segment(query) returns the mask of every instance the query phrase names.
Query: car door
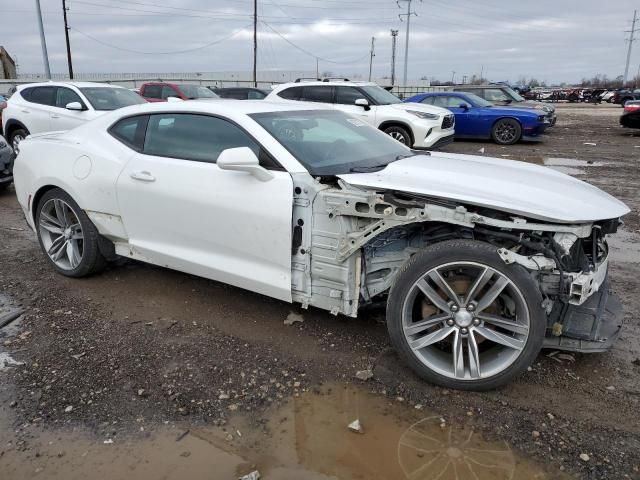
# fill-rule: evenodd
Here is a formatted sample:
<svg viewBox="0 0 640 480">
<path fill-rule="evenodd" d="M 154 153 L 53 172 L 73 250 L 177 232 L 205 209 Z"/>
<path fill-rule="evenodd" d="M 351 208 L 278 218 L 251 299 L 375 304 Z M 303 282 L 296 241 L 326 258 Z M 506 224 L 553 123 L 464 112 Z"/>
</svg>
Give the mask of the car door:
<svg viewBox="0 0 640 480">
<path fill-rule="evenodd" d="M 291 302 L 291 234 L 293 187 L 291 176 L 284 170 L 272 169 L 273 178 L 265 182 L 246 172 L 222 170 L 216 165 L 217 156 L 226 149 L 245 146 L 251 148 L 265 162 L 270 158 L 251 136 L 227 119 L 206 115 L 182 113 L 165 113 L 149 115 L 143 143 L 139 145 L 139 151 L 129 161 L 117 181 L 117 195 L 123 221 L 129 237 L 130 248 L 140 257 L 156 264 L 230 284 Z"/>
<path fill-rule="evenodd" d="M 56 102 L 50 113 L 52 131 L 65 130 L 70 130 L 84 123 L 90 119 L 87 105 L 75 91 L 67 87 L 57 87 L 56 96 Z M 67 110 L 65 106 L 72 102 L 76 102 L 80 103 L 84 110 Z"/>
<path fill-rule="evenodd" d="M 434 103 L 437 106 L 441 106 L 450 110 L 455 116 L 456 123 L 455 126 L 455 131 L 458 136 L 473 136 L 477 135 L 478 123 L 479 116 L 476 108 L 462 97 L 454 95 L 446 95 L 448 96 L 437 97 L 443 100 L 442 105 Z"/>
<path fill-rule="evenodd" d="M 377 107 L 374 105 L 370 105 L 368 109 L 362 106 L 356 105 L 355 101 L 359 99 L 367 99 L 366 95 L 356 87 L 348 86 L 335 86 L 335 107 L 339 110 L 362 119 L 375 126 L 376 124 L 376 113 Z"/>
<path fill-rule="evenodd" d="M 46 132 L 51 131 L 51 112 L 55 103 L 55 97 L 56 87 L 52 86 L 43 86 L 26 89 L 25 94 L 21 96 L 27 101 L 19 107 L 20 114 L 23 122 L 31 134 Z"/>
</svg>

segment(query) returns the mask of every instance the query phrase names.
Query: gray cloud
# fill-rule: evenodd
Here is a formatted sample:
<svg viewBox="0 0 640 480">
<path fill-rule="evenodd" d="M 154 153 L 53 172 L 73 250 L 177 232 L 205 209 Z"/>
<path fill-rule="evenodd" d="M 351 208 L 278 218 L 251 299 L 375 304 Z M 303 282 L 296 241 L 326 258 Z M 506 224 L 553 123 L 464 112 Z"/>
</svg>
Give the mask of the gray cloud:
<svg viewBox="0 0 640 480">
<path fill-rule="evenodd" d="M 418 17 L 412 17 L 409 76 L 449 79 L 456 70 L 456 78 L 479 73 L 482 66 L 491 80 L 515 80 L 521 75 L 551 82 L 572 81 L 599 73 L 615 77 L 623 72 L 626 53 L 625 37 L 636 0 L 618 0 L 604 4 L 593 0 L 540 0 L 536 2 L 454 0 L 413 1 Z M 135 0 L 68 0 L 74 67 L 77 72 L 195 72 L 250 71 L 252 59 L 252 0 Z M 401 77 L 405 26 L 397 17 L 403 11 L 391 0 L 259 0 L 259 70 L 316 70 L 315 56 L 321 57 L 320 70 L 348 76 L 367 75 L 370 37 L 376 36 L 375 78 L 389 75 L 390 68 L 391 40 L 388 29 L 399 29 L 397 74 Z M 20 73 L 40 73 L 43 67 L 33 1 L 4 3 L 1 12 L 3 23 L 1 43 L 18 59 Z M 60 0 L 41 0 L 52 72 L 65 73 L 66 61 L 61 4 Z M 640 60 L 640 42 L 632 58 L 631 74 L 636 74 Z M 160 54 L 190 49 L 197 49 L 186 53 Z M 283 37 L 300 48 L 293 48 Z"/>
</svg>

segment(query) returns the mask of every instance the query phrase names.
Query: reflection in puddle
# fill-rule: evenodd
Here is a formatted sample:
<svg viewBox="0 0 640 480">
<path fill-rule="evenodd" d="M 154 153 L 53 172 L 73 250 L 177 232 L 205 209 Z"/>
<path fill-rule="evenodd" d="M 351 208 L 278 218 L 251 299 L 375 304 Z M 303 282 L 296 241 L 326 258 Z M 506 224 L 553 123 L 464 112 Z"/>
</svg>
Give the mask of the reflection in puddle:
<svg viewBox="0 0 640 480">
<path fill-rule="evenodd" d="M 470 427 L 451 426 L 442 418 L 369 393 L 360 388 L 339 386 L 325 389 L 320 393 L 306 393 L 270 413 L 263 430 L 253 429 L 246 418 L 237 417 L 224 428 L 189 427 L 190 433 L 180 439 L 181 429 L 164 428 L 149 437 L 121 439 L 115 437 L 112 444 L 77 432 L 40 433 L 27 451 L 18 451 L 11 444 L 4 448 L 2 471 L 11 479 L 41 478 L 54 479 L 156 479 L 161 478 L 186 480 L 194 478 L 233 479 L 257 469 L 263 479 L 296 480 L 304 479 L 431 480 L 515 480 L 569 478 L 558 474 L 548 475 L 542 467 L 520 457 L 505 443 L 486 441 Z M 347 425 L 357 418 L 362 422 L 364 433 L 349 432 Z"/>
</svg>

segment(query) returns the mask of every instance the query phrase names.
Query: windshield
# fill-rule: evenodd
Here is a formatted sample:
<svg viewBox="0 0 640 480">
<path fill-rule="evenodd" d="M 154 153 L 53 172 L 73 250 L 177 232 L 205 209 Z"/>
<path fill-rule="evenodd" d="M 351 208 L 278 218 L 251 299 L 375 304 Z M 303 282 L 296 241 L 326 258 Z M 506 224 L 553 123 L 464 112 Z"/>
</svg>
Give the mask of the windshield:
<svg viewBox="0 0 640 480">
<path fill-rule="evenodd" d="M 360 87 L 361 90 L 365 92 L 368 96 L 372 98 L 377 105 L 386 105 L 391 104 L 402 103 L 400 99 L 386 90 L 376 85 L 374 86 L 368 86 Z"/>
<path fill-rule="evenodd" d="M 132 105 L 146 103 L 146 101 L 139 95 L 125 88 L 97 87 L 89 87 L 80 89 L 95 110 L 102 111 L 109 111 Z"/>
<path fill-rule="evenodd" d="M 490 107 L 494 106 L 494 104 L 472 93 L 466 93 L 466 95 L 471 102 L 478 107 Z"/>
<path fill-rule="evenodd" d="M 177 86 L 188 99 L 207 98 L 219 98 L 219 96 L 207 88 L 202 86 L 189 84 L 182 84 Z"/>
<path fill-rule="evenodd" d="M 266 130 L 314 175 L 328 176 L 358 171 L 380 170 L 389 163 L 401 158 L 413 155 L 410 149 L 361 120 L 336 111 L 312 110 L 314 111 L 297 111 L 258 113 L 249 115 Z"/>
<path fill-rule="evenodd" d="M 517 102 L 522 102 L 526 100 L 514 90 L 513 89 L 509 87 L 505 87 L 505 91 Z"/>
</svg>

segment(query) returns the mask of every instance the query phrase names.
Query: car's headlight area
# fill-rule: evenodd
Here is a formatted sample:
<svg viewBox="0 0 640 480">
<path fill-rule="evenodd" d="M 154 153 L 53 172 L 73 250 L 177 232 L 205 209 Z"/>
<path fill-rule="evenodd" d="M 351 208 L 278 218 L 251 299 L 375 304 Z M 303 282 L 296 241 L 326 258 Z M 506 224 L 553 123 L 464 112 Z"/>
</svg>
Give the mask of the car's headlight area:
<svg viewBox="0 0 640 480">
<path fill-rule="evenodd" d="M 542 115 L 541 115 L 539 116 L 538 117 L 538 122 L 543 123 L 546 121 L 546 116 Z"/>
<path fill-rule="evenodd" d="M 435 120 L 437 120 L 441 117 L 437 114 L 433 114 L 425 112 L 419 111 L 409 110 L 405 110 L 409 113 L 418 117 L 422 119 Z"/>
</svg>

